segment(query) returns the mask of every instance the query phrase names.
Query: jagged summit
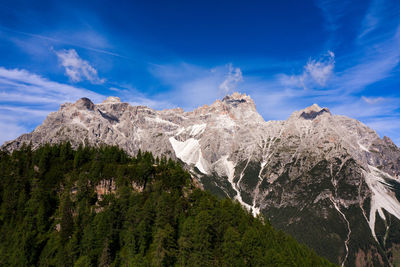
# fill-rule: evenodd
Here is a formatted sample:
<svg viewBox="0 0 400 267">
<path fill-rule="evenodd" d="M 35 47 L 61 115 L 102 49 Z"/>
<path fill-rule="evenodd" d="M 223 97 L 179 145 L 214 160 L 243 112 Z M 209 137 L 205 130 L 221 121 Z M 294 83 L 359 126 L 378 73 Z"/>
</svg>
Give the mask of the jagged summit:
<svg viewBox="0 0 400 267">
<path fill-rule="evenodd" d="M 315 111 L 313 112 L 318 112 L 322 110 L 322 109 L 318 104 L 314 103 L 314 104 L 310 106 L 305 108 L 303 111 L 308 112 Z"/>
<path fill-rule="evenodd" d="M 204 114 L 224 115 L 228 115 L 232 119 L 237 120 L 248 119 L 252 117 L 254 121 L 263 120 L 260 114 L 257 113 L 255 104 L 249 95 L 237 93 L 239 92 L 236 92 L 230 95 L 226 95 L 222 100 L 218 99 L 210 105 L 206 104 L 188 113 L 198 114 L 197 115 L 201 114 L 206 115 Z"/>
<path fill-rule="evenodd" d="M 242 94 L 238 92 L 234 92 L 234 93 L 230 95 L 226 95 L 222 100 L 224 102 L 234 101 L 241 102 L 245 102 L 252 99 L 251 98 L 251 97 L 245 94 L 246 93 Z"/>
<path fill-rule="evenodd" d="M 304 109 L 299 112 L 300 113 L 299 117 L 308 120 L 312 120 L 321 115 L 325 113 L 331 115 L 330 111 L 327 107 L 321 108 L 318 104 L 314 104 Z"/>
<path fill-rule="evenodd" d="M 234 93 L 230 95 L 226 95 L 222 100 L 222 103 L 234 108 L 241 107 L 245 106 L 255 111 L 256 109 L 254 101 L 253 101 L 249 95 L 243 94 L 236 92 L 234 92 Z"/>
<path fill-rule="evenodd" d="M 86 109 L 93 110 L 95 105 L 94 104 L 89 98 L 84 97 L 76 101 L 74 105 L 79 109 Z"/>
<path fill-rule="evenodd" d="M 121 103 L 121 101 L 119 97 L 111 96 L 109 96 L 105 101 L 104 99 L 103 104 L 112 103 Z"/>
</svg>

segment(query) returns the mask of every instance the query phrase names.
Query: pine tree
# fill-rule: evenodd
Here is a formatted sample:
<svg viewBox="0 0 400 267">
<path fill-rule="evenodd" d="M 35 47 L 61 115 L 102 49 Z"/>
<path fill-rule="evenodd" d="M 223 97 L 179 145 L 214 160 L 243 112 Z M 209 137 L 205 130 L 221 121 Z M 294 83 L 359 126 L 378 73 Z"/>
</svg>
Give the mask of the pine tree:
<svg viewBox="0 0 400 267">
<path fill-rule="evenodd" d="M 241 245 L 242 246 L 240 234 L 233 227 L 229 227 L 226 231 L 224 235 L 224 238 L 222 246 L 223 260 L 224 265 L 227 266 L 244 266 L 245 264 L 243 260 L 242 253 L 241 249 L 242 249 Z"/>
<path fill-rule="evenodd" d="M 104 243 L 103 249 L 101 254 L 99 260 L 98 266 L 101 267 L 109 267 L 112 262 L 108 238 L 107 238 Z"/>
<path fill-rule="evenodd" d="M 61 241 L 64 245 L 72 235 L 74 227 L 74 223 L 72 213 L 72 204 L 71 200 L 69 196 L 69 192 L 66 192 L 66 194 L 64 194 L 64 197 L 63 202 L 61 206 L 61 212 L 60 233 Z"/>
<path fill-rule="evenodd" d="M 152 266 L 172 266 L 176 260 L 176 253 L 177 247 L 175 239 L 174 240 L 175 233 L 174 229 L 167 223 L 163 228 L 159 228 L 155 234 L 153 242 L 150 248 L 150 253 L 152 260 Z"/>
</svg>

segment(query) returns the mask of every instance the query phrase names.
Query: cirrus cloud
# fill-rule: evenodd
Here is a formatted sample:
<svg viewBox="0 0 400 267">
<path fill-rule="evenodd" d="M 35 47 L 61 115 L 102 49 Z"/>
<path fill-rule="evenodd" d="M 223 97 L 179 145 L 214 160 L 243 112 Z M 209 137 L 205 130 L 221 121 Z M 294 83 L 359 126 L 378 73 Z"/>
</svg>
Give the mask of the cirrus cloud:
<svg viewBox="0 0 400 267">
<path fill-rule="evenodd" d="M 101 84 L 105 82 L 105 79 L 99 78 L 97 70 L 87 61 L 82 59 L 78 54 L 75 49 L 64 49 L 59 51 L 55 51 L 56 54 L 59 60 L 61 65 L 65 68 L 65 75 L 69 77 L 72 82 L 79 82 L 85 80 L 87 80 L 94 84 Z"/>
<path fill-rule="evenodd" d="M 0 66 L 0 130 L 0 145 L 5 141 L 15 138 L 23 133 L 31 130 L 42 122 L 49 113 L 58 109 L 59 105 L 66 102 L 73 102 L 82 97 L 87 97 L 91 99 L 95 102 L 101 102 L 105 97 L 95 92 L 85 89 L 53 81 L 23 69 L 8 69 Z"/>
<path fill-rule="evenodd" d="M 297 75 L 287 75 L 285 74 L 279 75 L 282 85 L 292 87 L 298 87 L 306 89 L 314 88 L 319 87 L 326 87 L 328 81 L 333 75 L 335 64 L 335 54 L 331 51 L 327 51 L 327 53 L 323 55 L 318 59 L 309 59 L 307 63 L 304 67 L 302 73 Z"/>
<path fill-rule="evenodd" d="M 237 67 L 235 69 L 231 63 L 229 64 L 228 65 L 228 72 L 224 81 L 219 85 L 219 89 L 225 94 L 227 94 L 231 92 L 239 82 L 243 81 L 243 78 L 241 69 Z"/>
</svg>

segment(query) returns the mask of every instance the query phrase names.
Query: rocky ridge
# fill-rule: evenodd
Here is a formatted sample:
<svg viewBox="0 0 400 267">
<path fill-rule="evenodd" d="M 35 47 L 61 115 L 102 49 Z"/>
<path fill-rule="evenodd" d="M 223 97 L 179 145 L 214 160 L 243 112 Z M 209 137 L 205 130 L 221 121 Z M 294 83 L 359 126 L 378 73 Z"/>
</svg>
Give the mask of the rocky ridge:
<svg viewBox="0 0 400 267">
<path fill-rule="evenodd" d="M 303 110 L 296 111 L 285 121 L 265 121 L 257 112 L 253 100 L 245 94 L 234 93 L 209 105 L 205 105 L 189 112 L 178 109 L 157 111 L 144 106 L 132 106 L 127 103 L 121 103 L 118 97 L 110 97 L 101 104 L 93 104 L 88 98 L 83 98 L 74 103 L 63 104 L 58 111 L 50 114 L 43 123 L 33 131 L 3 145 L 2 149 L 11 151 L 31 142 L 34 148 L 42 144 L 70 141 L 73 146 L 106 144 L 119 146 L 132 155 L 140 149 L 152 152 L 157 155 L 166 155 L 183 161 L 204 187 L 218 195 L 235 198 L 255 215 L 261 212 L 267 216 L 274 225 L 290 233 L 298 239 L 314 248 L 317 252 L 333 261 L 343 265 L 365 265 L 369 263 L 383 265 L 392 265 L 400 255 L 400 150 L 388 137 L 380 138 L 374 131 L 358 121 L 344 116 L 332 115 L 328 108 L 322 108 L 315 104 Z"/>
</svg>

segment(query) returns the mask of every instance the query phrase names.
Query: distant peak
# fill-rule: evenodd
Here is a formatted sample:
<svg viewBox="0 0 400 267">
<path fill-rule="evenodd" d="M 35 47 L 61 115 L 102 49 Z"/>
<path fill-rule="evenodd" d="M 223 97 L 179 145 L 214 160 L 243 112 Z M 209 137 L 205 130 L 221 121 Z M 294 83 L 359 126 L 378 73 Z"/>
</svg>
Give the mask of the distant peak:
<svg viewBox="0 0 400 267">
<path fill-rule="evenodd" d="M 78 108 L 81 109 L 87 109 L 92 110 L 94 109 L 94 105 L 92 101 L 88 98 L 84 97 L 76 101 L 74 105 Z"/>
<path fill-rule="evenodd" d="M 254 102 L 253 101 L 249 95 L 243 94 L 236 92 L 230 95 L 226 95 L 222 100 L 223 103 L 229 104 L 234 106 L 235 107 L 242 103 L 247 103 L 249 104 L 255 108 Z"/>
<path fill-rule="evenodd" d="M 250 100 L 251 99 L 250 96 L 246 95 L 245 93 L 243 94 L 236 92 L 234 92 L 234 93 L 230 95 L 226 95 L 223 99 L 222 101 L 235 100 L 245 100 L 242 102 L 246 102 L 246 100 Z"/>
<path fill-rule="evenodd" d="M 322 108 L 317 104 L 313 104 L 313 105 L 306 108 L 301 111 L 300 112 L 300 117 L 304 119 L 311 120 L 315 119 L 318 116 L 324 113 L 331 114 L 328 108 Z"/>
<path fill-rule="evenodd" d="M 322 110 L 322 109 L 318 104 L 314 103 L 314 104 L 304 109 L 305 112 L 312 112 L 310 111 L 318 112 Z"/>
<path fill-rule="evenodd" d="M 396 145 L 389 137 L 385 136 L 384 135 L 383 140 L 384 142 L 390 146 L 394 147 L 398 147 Z"/>
<path fill-rule="evenodd" d="M 105 101 L 104 99 L 103 104 L 110 103 L 120 103 L 121 101 L 119 97 L 112 96 L 108 97 Z"/>
</svg>

